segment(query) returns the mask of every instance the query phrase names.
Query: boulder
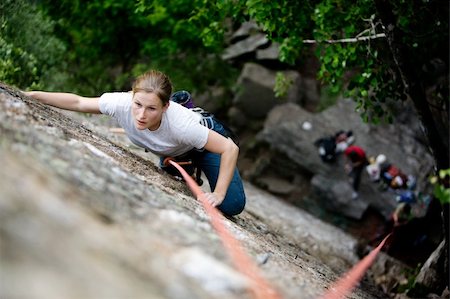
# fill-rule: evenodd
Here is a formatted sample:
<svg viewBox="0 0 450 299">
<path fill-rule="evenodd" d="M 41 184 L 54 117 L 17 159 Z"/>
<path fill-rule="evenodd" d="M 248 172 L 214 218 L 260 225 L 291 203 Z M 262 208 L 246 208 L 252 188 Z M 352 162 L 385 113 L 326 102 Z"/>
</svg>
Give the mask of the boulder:
<svg viewBox="0 0 450 299">
<path fill-rule="evenodd" d="M 251 35 L 258 33 L 262 33 L 262 32 L 258 25 L 253 21 L 247 21 L 249 22 L 244 22 L 232 35 L 230 41 L 231 44 L 235 44 L 239 41 L 249 37 Z"/>
<path fill-rule="evenodd" d="M 264 33 L 257 33 L 250 36 L 249 37 L 229 46 L 229 47 L 225 49 L 221 57 L 224 60 L 229 60 L 238 58 L 243 55 L 251 53 L 254 53 L 255 50 L 261 47 L 269 44 L 269 41 Z"/>
<path fill-rule="evenodd" d="M 273 92 L 275 84 L 276 72 L 254 63 L 247 63 L 244 66 L 236 86 L 237 92 L 233 101 L 233 105 L 240 109 L 248 118 L 264 119 L 273 107 L 284 102 L 295 102 L 300 101 L 300 90 L 299 86 L 301 81 L 301 77 L 297 72 L 291 71 L 284 71 L 283 73 L 292 83 L 285 98 L 276 98 L 274 92 Z"/>
<path fill-rule="evenodd" d="M 278 61 L 279 59 L 279 44 L 275 43 L 271 43 L 267 48 L 261 49 L 257 49 L 256 52 L 256 58 L 258 61 L 263 60 L 274 60 Z"/>
<path fill-rule="evenodd" d="M 414 296 L 424 296 L 431 291 L 440 294 L 443 290 L 446 284 L 445 280 L 449 278 L 443 277 L 444 269 L 439 268 L 446 264 L 442 261 L 445 259 L 445 240 L 442 240 L 440 244 L 430 256 L 424 264 L 420 270 L 419 274 L 415 277 L 415 285 L 414 289 L 410 293 Z"/>
</svg>

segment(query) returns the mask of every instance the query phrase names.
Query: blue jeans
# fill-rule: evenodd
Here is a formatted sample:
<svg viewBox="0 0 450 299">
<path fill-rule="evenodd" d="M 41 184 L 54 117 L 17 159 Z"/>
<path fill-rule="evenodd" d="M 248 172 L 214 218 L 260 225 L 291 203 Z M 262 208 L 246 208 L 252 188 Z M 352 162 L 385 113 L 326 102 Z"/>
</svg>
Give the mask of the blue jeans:
<svg viewBox="0 0 450 299">
<path fill-rule="evenodd" d="M 234 173 L 223 202 L 217 208 L 224 214 L 230 216 L 236 215 L 242 212 L 246 203 L 246 198 L 241 177 L 237 168 L 235 168 Z M 217 183 L 220 165 L 220 160 L 221 158 L 219 154 L 203 151 L 194 154 L 194 159 L 197 165 L 204 173 L 208 180 L 211 190 L 215 189 Z"/>
<path fill-rule="evenodd" d="M 242 212 L 246 203 L 246 198 L 241 177 L 237 168 L 236 167 L 225 197 L 222 203 L 217 207 L 224 215 L 231 216 L 236 215 Z M 212 191 L 215 189 L 219 174 L 221 154 L 212 153 L 206 150 L 201 151 L 193 150 L 186 155 L 186 159 L 192 159 L 196 167 L 199 167 L 205 175 Z M 223 135 L 224 135 L 225 129 L 221 124 L 213 120 L 214 122 L 213 130 Z M 173 170 L 171 166 L 167 167 L 162 166 L 160 167 L 173 175 Z M 164 158 L 161 158 L 161 165 Z"/>
</svg>

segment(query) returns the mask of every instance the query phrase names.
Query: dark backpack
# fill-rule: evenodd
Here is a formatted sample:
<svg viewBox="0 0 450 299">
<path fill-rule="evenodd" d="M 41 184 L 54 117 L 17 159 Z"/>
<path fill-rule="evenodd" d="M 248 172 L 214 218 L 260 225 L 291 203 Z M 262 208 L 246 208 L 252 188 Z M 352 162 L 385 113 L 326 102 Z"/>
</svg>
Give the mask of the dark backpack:
<svg viewBox="0 0 450 299">
<path fill-rule="evenodd" d="M 334 136 L 332 137 L 324 137 L 317 140 L 314 143 L 315 146 L 318 147 L 319 154 L 323 162 L 334 162 L 336 158 L 336 144 Z"/>
<path fill-rule="evenodd" d="M 199 107 L 196 107 L 189 92 L 182 90 L 176 92 L 171 95 L 170 100 L 175 102 L 201 115 L 200 123 L 204 126 L 210 129 L 215 131 L 224 136 L 231 138 L 238 145 L 238 139 L 236 134 L 224 123 L 217 118 L 211 113 Z"/>
</svg>

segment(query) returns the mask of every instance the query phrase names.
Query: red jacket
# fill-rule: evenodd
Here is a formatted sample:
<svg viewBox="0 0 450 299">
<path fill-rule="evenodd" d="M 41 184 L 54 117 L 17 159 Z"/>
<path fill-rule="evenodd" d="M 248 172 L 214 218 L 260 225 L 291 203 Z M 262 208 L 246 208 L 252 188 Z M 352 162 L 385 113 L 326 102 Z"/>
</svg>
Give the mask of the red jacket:
<svg viewBox="0 0 450 299">
<path fill-rule="evenodd" d="M 352 162 L 356 162 L 361 161 L 361 162 L 366 161 L 366 155 L 364 150 L 360 147 L 355 145 L 351 145 L 345 149 L 344 154 L 348 157 L 349 157 Z"/>
</svg>

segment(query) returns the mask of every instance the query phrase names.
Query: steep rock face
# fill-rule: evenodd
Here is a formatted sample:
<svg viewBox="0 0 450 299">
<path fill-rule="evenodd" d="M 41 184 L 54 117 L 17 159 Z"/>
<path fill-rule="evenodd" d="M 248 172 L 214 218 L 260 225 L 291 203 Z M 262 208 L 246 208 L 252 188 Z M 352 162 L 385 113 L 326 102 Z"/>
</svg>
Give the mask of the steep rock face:
<svg viewBox="0 0 450 299">
<path fill-rule="evenodd" d="M 246 290 L 250 282 L 233 268 L 231 261 L 200 204 L 193 198 L 182 182 L 176 181 L 159 171 L 146 153 L 125 145 L 103 126 L 85 126 L 54 109 L 23 98 L 19 93 L 0 85 L 0 175 L 0 235 L 2 247 L 0 254 L 0 274 L 2 278 L 0 297 L 51 298 L 250 298 Z M 356 253 L 357 242 L 349 235 L 247 184 L 248 206 L 242 214 L 232 219 L 224 219 L 226 225 L 257 264 L 261 273 L 286 298 L 317 298 L 340 275 L 359 259 Z M 384 296 L 368 280 L 364 280 L 354 292 L 351 298 L 379 298 Z"/>
</svg>

